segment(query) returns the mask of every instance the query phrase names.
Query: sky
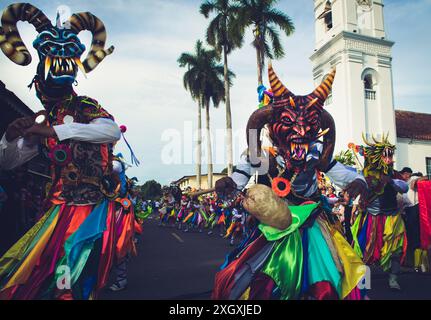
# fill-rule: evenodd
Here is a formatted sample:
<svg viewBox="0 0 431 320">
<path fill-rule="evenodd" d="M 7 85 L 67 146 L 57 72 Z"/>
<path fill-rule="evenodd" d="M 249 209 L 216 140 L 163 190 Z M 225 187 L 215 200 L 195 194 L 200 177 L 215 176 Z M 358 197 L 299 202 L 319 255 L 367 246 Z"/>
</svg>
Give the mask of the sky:
<svg viewBox="0 0 431 320">
<path fill-rule="evenodd" d="M 178 66 L 177 60 L 181 53 L 193 51 L 196 40 L 205 38 L 205 32 L 208 22 L 199 12 L 200 0 L 109 0 L 102 1 L 66 0 L 56 1 L 34 0 L 30 1 L 54 21 L 57 8 L 62 5 L 70 6 L 72 13 L 88 11 L 99 17 L 104 23 L 108 33 L 107 46 L 114 45 L 116 50 L 85 78 L 79 74 L 76 92 L 80 95 L 87 95 L 95 99 L 114 116 L 118 125 L 127 125 L 126 137 L 141 162 L 141 166 L 129 168 L 127 174 L 138 178 L 141 183 L 154 178 L 164 185 L 183 176 L 194 174 L 194 132 L 197 116 L 197 106 L 183 86 L 182 77 L 185 70 Z M 395 42 L 392 52 L 393 60 L 393 79 L 395 108 L 420 112 L 430 112 L 431 88 L 429 77 L 431 70 L 429 31 L 431 27 L 431 0 L 384 0 L 386 38 Z M 288 14 L 293 21 L 296 29 L 291 37 L 281 36 L 287 56 L 273 64 L 282 81 L 296 94 L 305 94 L 313 89 L 312 67 L 309 58 L 314 49 L 314 23 L 313 0 L 280 0 L 277 7 Z M 236 75 L 231 92 L 231 99 L 234 135 L 234 157 L 236 162 L 245 146 L 245 128 L 248 117 L 255 110 L 257 103 L 256 87 L 257 79 L 255 51 L 250 44 L 252 40 L 250 29 L 246 35 L 243 48 L 233 52 L 229 57 L 230 68 Z M 42 110 L 42 106 L 35 96 L 34 88 L 31 92 L 27 87 L 35 72 L 37 63 L 37 55 L 31 44 L 37 34 L 34 28 L 27 23 L 19 22 L 19 30 L 34 60 L 29 66 L 24 67 L 13 64 L 4 55 L 0 54 L 0 80 L 34 111 Z M 212 135 L 215 165 L 214 172 L 220 172 L 225 166 L 224 152 L 225 114 L 224 104 L 211 111 Z M 131 161 L 124 140 L 117 144 L 116 151 L 124 153 L 126 160 Z M 88 49 L 91 37 L 87 31 L 79 34 Z M 0 8 L 4 8 L 13 2 L 0 0 Z M 202 172 L 206 172 L 206 164 L 204 160 Z"/>
</svg>

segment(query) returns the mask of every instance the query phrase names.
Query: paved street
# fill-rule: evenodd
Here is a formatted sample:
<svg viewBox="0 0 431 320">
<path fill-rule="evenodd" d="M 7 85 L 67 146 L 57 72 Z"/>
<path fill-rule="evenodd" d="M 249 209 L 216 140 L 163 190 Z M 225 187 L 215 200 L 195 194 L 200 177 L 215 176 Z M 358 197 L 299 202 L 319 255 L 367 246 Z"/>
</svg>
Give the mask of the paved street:
<svg viewBox="0 0 431 320">
<path fill-rule="evenodd" d="M 144 225 L 144 231 L 138 248 L 139 256 L 132 259 L 129 265 L 129 284 L 127 289 L 119 292 L 112 292 L 106 291 L 102 294 L 101 299 L 210 299 L 214 275 L 224 260 L 225 254 L 231 250 L 228 241 L 215 234 L 208 236 L 205 232 L 201 234 L 196 232 L 186 233 L 173 228 L 163 227 L 158 227 L 156 221 L 151 219 L 146 221 Z M 422 275 L 409 272 L 403 273 L 400 277 L 400 281 L 403 291 L 399 292 L 394 292 L 387 289 L 387 277 L 382 273 L 374 270 L 372 274 L 371 288 L 369 295 L 371 299 L 431 299 L 431 275 Z"/>
</svg>

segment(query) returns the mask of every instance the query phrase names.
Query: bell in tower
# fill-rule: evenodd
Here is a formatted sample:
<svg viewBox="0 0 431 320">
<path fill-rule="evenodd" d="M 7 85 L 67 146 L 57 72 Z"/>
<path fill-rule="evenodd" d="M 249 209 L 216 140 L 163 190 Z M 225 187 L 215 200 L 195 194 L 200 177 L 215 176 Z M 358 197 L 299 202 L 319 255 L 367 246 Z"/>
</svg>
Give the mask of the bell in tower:
<svg viewBox="0 0 431 320">
<path fill-rule="evenodd" d="M 328 0 L 325 5 L 324 11 L 318 16 L 318 19 L 322 19 L 324 22 L 326 27 L 326 31 L 331 30 L 333 25 L 332 18 L 332 6 L 330 1 Z"/>
</svg>

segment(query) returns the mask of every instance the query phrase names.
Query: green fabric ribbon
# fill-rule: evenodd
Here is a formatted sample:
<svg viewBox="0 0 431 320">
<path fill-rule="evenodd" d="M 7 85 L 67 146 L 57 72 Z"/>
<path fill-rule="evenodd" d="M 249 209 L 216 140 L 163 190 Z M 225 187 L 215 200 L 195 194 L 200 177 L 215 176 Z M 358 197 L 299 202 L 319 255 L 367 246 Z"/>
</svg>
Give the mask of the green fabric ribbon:
<svg viewBox="0 0 431 320">
<path fill-rule="evenodd" d="M 288 228 L 284 230 L 280 230 L 262 223 L 260 223 L 258 227 L 268 241 L 275 241 L 280 239 L 290 234 L 294 231 L 299 229 L 309 217 L 315 208 L 319 206 L 320 202 L 301 206 L 289 206 L 292 216 L 292 223 Z"/>
<path fill-rule="evenodd" d="M 300 232 L 296 229 L 294 232 L 285 237 L 280 242 L 276 244 L 274 249 L 270 257 L 263 268 L 262 272 L 272 278 L 280 290 L 281 292 L 281 299 L 287 300 L 288 299 L 297 299 L 301 290 L 301 284 L 303 264 L 303 257 L 302 242 Z"/>
<path fill-rule="evenodd" d="M 301 206 L 289 206 L 292 216 L 292 223 L 286 230 L 280 230 L 261 223 L 258 227 L 268 241 L 278 241 L 273 251 L 264 266 L 262 272 L 272 278 L 281 292 L 281 299 L 294 299 L 298 298 L 301 290 L 301 284 L 303 264 L 303 255 L 301 235 L 299 229 L 304 223 L 315 209 L 319 206 L 320 202 Z"/>
</svg>

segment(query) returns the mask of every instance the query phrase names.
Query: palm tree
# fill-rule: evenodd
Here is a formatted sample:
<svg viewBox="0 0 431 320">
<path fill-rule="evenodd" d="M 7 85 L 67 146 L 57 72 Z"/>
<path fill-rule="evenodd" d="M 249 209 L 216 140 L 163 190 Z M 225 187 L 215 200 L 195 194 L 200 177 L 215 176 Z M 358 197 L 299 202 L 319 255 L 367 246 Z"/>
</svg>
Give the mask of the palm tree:
<svg viewBox="0 0 431 320">
<path fill-rule="evenodd" d="M 214 47 L 217 52 L 223 55 L 224 71 L 224 85 L 226 112 L 226 118 L 227 140 L 226 146 L 228 175 L 230 176 L 233 171 L 233 154 L 232 131 L 232 118 L 230 100 L 230 88 L 228 72 L 228 56 L 233 50 L 242 46 L 243 38 L 243 34 L 237 26 L 236 20 L 239 12 L 240 7 L 229 0 L 207 0 L 200 6 L 200 13 L 208 19 L 211 12 L 215 14 L 208 27 L 206 36 L 208 44 Z"/>
<path fill-rule="evenodd" d="M 294 31 L 294 26 L 289 16 L 274 7 L 278 0 L 237 0 L 240 7 L 237 23 L 237 27 L 243 32 L 247 27 L 252 26 L 254 38 L 253 45 L 256 49 L 257 58 L 258 80 L 258 85 L 263 84 L 262 75 L 262 71 L 265 64 L 265 58 L 274 59 L 279 59 L 283 57 L 285 53 L 280 40 L 279 28 L 287 36 L 291 35 Z"/>
<path fill-rule="evenodd" d="M 195 48 L 195 53 L 182 53 L 178 61 L 180 67 L 186 67 L 187 65 L 188 70 L 184 73 L 183 80 L 183 84 L 186 90 L 190 92 L 192 99 L 198 103 L 198 133 L 196 151 L 196 169 L 197 183 L 199 190 L 201 187 L 201 162 L 202 140 L 202 132 L 201 109 L 203 107 L 203 103 L 201 95 L 201 90 L 199 86 L 199 81 L 201 76 L 199 68 L 202 63 L 201 61 L 205 50 L 202 45 L 202 41 L 197 41 Z"/>
<path fill-rule="evenodd" d="M 184 86 L 190 93 L 193 99 L 198 102 L 198 130 L 197 153 L 197 173 L 198 187 L 201 188 L 201 146 L 202 142 L 201 125 L 201 108 L 205 108 L 206 114 L 207 155 L 208 161 L 208 188 L 212 187 L 213 166 L 212 161 L 212 154 L 210 128 L 210 114 L 209 110 L 211 101 L 216 108 L 224 99 L 224 81 L 223 83 L 224 66 L 217 62 L 218 56 L 216 50 L 208 50 L 203 47 L 202 41 L 198 40 L 195 46 L 195 53 L 183 53 L 178 60 L 180 67 L 187 67 L 188 69 L 185 73 L 183 79 Z M 230 80 L 235 75 L 228 70 L 228 79 Z M 231 80 L 228 84 L 231 85 Z"/>
</svg>

